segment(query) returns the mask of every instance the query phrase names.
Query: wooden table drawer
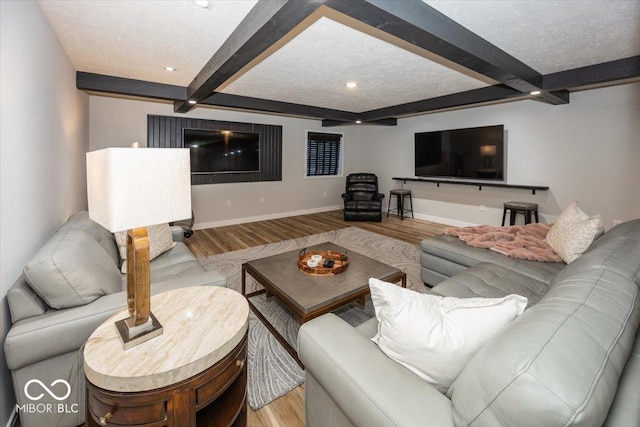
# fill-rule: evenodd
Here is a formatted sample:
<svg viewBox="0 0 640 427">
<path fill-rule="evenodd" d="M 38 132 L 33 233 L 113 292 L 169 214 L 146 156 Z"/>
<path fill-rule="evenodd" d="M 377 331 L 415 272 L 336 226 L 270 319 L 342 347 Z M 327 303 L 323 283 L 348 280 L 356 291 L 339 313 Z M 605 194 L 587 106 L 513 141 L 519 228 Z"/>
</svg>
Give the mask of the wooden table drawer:
<svg viewBox="0 0 640 427">
<path fill-rule="evenodd" d="M 199 386 L 196 390 L 196 409 L 208 404 L 224 392 L 242 372 L 246 361 L 246 341 L 243 346 L 238 346 L 234 351 L 222 360 L 219 373 L 205 383 Z"/>
<path fill-rule="evenodd" d="M 89 410 L 99 424 L 106 425 L 101 423 L 101 418 L 107 421 L 107 425 L 121 425 L 125 426 L 141 425 L 164 422 L 167 417 L 166 406 L 166 402 L 162 401 L 150 402 L 131 405 L 126 406 L 126 401 L 114 402 L 102 401 L 95 394 L 90 394 L 88 401 Z"/>
<path fill-rule="evenodd" d="M 132 393 L 108 391 L 100 388 L 87 381 L 87 427 L 97 427 L 104 426 L 155 427 L 218 426 L 246 426 L 246 386 L 247 370 L 246 363 L 248 329 L 241 342 L 219 362 L 194 377 L 164 388 Z"/>
</svg>

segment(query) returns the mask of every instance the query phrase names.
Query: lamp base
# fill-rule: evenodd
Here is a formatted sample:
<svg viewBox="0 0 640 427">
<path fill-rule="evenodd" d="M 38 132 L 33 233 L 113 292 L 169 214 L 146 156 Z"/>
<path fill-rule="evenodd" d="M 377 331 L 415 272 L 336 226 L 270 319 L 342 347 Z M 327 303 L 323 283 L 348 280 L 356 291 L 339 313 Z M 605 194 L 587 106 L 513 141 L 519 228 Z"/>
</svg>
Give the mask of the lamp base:
<svg viewBox="0 0 640 427">
<path fill-rule="evenodd" d="M 163 327 L 154 315 L 150 311 L 149 316 L 149 320 L 144 324 L 137 326 L 130 326 L 128 321 L 130 318 L 120 320 L 115 323 L 125 350 L 127 350 L 151 339 L 160 335 L 163 333 Z"/>
</svg>

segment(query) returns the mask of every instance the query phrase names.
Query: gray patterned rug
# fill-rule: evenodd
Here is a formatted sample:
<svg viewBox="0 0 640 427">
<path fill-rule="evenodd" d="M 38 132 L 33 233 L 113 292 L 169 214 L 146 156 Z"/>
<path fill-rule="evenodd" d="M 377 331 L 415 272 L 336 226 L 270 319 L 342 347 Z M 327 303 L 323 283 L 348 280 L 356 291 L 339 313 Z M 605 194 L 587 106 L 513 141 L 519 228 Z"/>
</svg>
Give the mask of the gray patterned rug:
<svg viewBox="0 0 640 427">
<path fill-rule="evenodd" d="M 217 269 L 227 277 L 227 287 L 241 292 L 241 264 L 250 260 L 269 256 L 326 242 L 332 242 L 348 249 L 398 268 L 407 273 L 407 287 L 421 292 L 425 289 L 420 278 L 419 249 L 414 245 L 354 227 L 289 240 L 198 259 L 207 270 Z M 251 312 L 248 341 L 248 402 L 252 409 L 257 409 L 280 397 L 304 382 L 304 372 L 255 315 Z M 282 308 L 273 297 L 267 300 L 262 293 L 251 300 L 293 347 L 297 349 L 297 333 L 300 325 L 297 319 Z M 343 307 L 335 312 L 341 317 L 354 326 L 372 317 L 375 312 L 368 298 L 364 310 L 356 303 Z M 260 288 L 257 282 L 247 274 L 247 292 Z"/>
</svg>

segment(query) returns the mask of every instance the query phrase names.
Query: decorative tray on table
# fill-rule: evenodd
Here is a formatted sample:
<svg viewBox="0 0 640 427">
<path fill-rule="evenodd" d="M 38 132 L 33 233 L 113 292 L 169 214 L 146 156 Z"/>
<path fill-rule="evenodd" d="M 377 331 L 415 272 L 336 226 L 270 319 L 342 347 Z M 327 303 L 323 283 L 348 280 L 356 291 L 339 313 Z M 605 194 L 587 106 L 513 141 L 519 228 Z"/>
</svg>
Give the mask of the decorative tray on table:
<svg viewBox="0 0 640 427">
<path fill-rule="evenodd" d="M 318 250 L 307 252 L 305 247 L 299 253 L 298 262 L 298 268 L 306 274 L 321 276 L 332 276 L 343 272 L 347 269 L 349 262 L 348 257 L 343 253 L 327 250 Z M 314 259 L 318 259 L 318 256 L 321 257 L 317 265 L 313 262 Z"/>
</svg>

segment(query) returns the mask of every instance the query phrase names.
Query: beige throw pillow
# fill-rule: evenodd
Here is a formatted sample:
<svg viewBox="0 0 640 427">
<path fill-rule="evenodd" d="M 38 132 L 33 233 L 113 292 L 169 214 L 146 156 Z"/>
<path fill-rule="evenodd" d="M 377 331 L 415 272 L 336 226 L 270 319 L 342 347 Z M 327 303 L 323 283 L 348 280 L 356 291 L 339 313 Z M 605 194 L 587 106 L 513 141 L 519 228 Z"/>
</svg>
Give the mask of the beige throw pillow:
<svg viewBox="0 0 640 427">
<path fill-rule="evenodd" d="M 579 208 L 575 202 L 562 212 L 550 229 L 545 240 L 546 243 L 568 264 L 578 258 L 586 250 L 601 231 L 602 227 L 602 222 L 599 214 L 590 217 Z"/>
<path fill-rule="evenodd" d="M 150 261 L 167 251 L 173 248 L 176 244 L 173 239 L 170 227 L 168 224 L 161 224 L 147 227 L 149 241 Z M 121 270 L 122 274 L 127 272 L 127 264 L 126 259 L 127 255 L 126 242 L 126 231 L 124 231 L 115 233 L 115 236 L 121 260 L 122 260 Z"/>
<path fill-rule="evenodd" d="M 527 304 L 527 298 L 517 295 L 510 295 L 503 298 L 464 298 L 446 297 L 423 294 L 372 278 L 369 282 L 372 299 L 378 324 L 378 332 L 372 339 L 385 354 L 431 384 L 440 392 L 445 393 L 449 387 L 480 348 L 491 338 L 497 334 L 524 311 Z"/>
</svg>

